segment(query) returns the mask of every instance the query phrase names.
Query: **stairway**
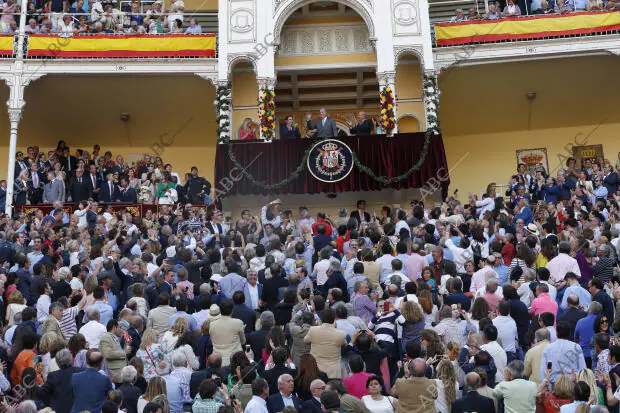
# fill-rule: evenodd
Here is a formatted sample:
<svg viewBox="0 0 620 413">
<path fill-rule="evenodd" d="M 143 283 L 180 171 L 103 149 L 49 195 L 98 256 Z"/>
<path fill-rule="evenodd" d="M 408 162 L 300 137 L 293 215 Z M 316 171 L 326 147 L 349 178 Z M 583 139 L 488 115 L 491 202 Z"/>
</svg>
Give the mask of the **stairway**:
<svg viewBox="0 0 620 413">
<path fill-rule="evenodd" d="M 455 9 L 461 8 L 467 15 L 469 8 L 476 7 L 476 2 L 478 5 L 478 11 L 481 15 L 485 13 L 485 0 L 429 0 L 429 12 L 431 24 L 438 22 L 448 22 L 455 14 Z"/>
</svg>

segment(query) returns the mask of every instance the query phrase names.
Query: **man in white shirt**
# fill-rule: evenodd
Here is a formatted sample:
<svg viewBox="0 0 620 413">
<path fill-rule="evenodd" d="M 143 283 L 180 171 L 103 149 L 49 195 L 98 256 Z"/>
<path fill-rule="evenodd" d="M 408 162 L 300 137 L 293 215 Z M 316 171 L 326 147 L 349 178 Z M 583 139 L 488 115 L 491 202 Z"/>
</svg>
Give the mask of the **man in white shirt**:
<svg viewBox="0 0 620 413">
<path fill-rule="evenodd" d="M 562 288 L 564 285 L 564 277 L 568 272 L 572 272 L 581 277 L 580 269 L 576 260 L 569 255 L 571 251 L 570 243 L 566 241 L 559 242 L 558 248 L 559 254 L 551 260 L 548 263 L 546 267 L 550 273 L 550 282 L 556 286 L 556 288 Z"/>
<path fill-rule="evenodd" d="M 248 306 L 252 309 L 256 311 L 259 307 L 259 301 L 262 290 L 262 285 L 259 286 L 258 282 L 257 273 L 254 269 L 249 269 L 247 272 L 247 284 L 249 292 L 249 297 L 246 297 Z"/>
<path fill-rule="evenodd" d="M 267 382 L 264 378 L 255 378 L 252 383 L 252 397 L 245 407 L 244 413 L 268 413 L 266 401 L 269 395 L 269 386 Z"/>
<path fill-rule="evenodd" d="M 516 353 L 518 345 L 518 336 L 516 323 L 510 316 L 510 303 L 507 301 L 502 301 L 497 305 L 498 316 L 493 319 L 493 324 L 497 329 L 499 338 L 501 338 L 502 346 L 506 353 Z"/>
<path fill-rule="evenodd" d="M 99 322 L 100 316 L 98 309 L 93 309 L 87 312 L 88 322 L 80 328 L 79 333 L 84 336 L 88 344 L 90 349 L 98 348 L 100 340 L 103 335 L 107 333 L 107 328 Z"/>
<path fill-rule="evenodd" d="M 483 338 L 484 344 L 480 348 L 480 349 L 488 352 L 493 358 L 497 369 L 496 376 L 496 384 L 504 380 L 504 373 L 507 363 L 507 356 L 505 351 L 499 343 L 497 343 L 498 331 L 496 327 L 493 325 L 485 328 L 483 332 Z"/>
<path fill-rule="evenodd" d="M 44 322 L 49 316 L 49 308 L 51 304 L 51 298 L 52 290 L 49 284 L 45 281 L 44 287 L 44 291 L 42 291 L 37 301 L 36 306 L 37 312 L 38 330 L 39 334 Z"/>
</svg>

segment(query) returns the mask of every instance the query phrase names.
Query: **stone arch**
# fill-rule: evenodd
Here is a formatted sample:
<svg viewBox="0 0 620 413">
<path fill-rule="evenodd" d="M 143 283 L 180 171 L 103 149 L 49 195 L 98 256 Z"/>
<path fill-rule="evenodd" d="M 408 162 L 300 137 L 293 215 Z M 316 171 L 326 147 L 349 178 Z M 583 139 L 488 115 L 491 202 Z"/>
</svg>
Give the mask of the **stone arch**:
<svg viewBox="0 0 620 413">
<path fill-rule="evenodd" d="M 316 1 L 317 0 L 295 0 L 277 12 L 274 17 L 274 44 L 279 46 L 281 32 L 286 22 L 294 12 L 300 8 Z M 369 6 L 363 4 L 361 0 L 333 0 L 339 3 L 347 6 L 355 11 L 362 17 L 366 24 L 369 32 L 369 38 L 372 43 L 376 39 L 374 17 L 372 11 Z"/>
<path fill-rule="evenodd" d="M 421 132 L 423 128 L 422 123 L 419 118 L 415 115 L 410 113 L 406 113 L 397 117 L 396 122 L 397 123 L 399 132 L 402 132 L 403 127 L 402 129 L 399 124 L 401 120 L 406 119 L 411 119 L 416 121 L 418 125 L 418 130 L 415 132 Z M 409 133 L 412 131 L 407 131 L 404 133 Z"/>
<path fill-rule="evenodd" d="M 234 67 L 234 66 L 240 63 L 247 63 L 251 64 L 255 75 L 258 73 L 257 64 L 257 58 L 252 54 L 228 54 L 228 66 L 227 71 L 229 78 Z"/>
<path fill-rule="evenodd" d="M 423 52 L 421 47 L 410 47 L 404 46 L 406 47 L 396 47 L 394 51 L 394 62 L 397 67 L 400 59 L 405 57 L 409 55 L 415 57 L 420 63 L 423 73 L 424 69 L 424 61 Z"/>
</svg>

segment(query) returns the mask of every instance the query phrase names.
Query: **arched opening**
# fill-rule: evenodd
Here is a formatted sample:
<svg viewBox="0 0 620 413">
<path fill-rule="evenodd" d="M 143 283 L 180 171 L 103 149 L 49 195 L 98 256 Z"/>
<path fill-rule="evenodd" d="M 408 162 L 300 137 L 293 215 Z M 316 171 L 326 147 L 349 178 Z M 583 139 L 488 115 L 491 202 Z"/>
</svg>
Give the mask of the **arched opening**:
<svg viewBox="0 0 620 413">
<path fill-rule="evenodd" d="M 231 70 L 232 96 L 232 105 L 233 109 L 232 118 L 232 123 L 233 139 L 257 139 L 259 135 L 257 127 L 258 123 L 257 105 L 258 87 L 254 66 L 252 62 L 246 59 L 242 59 L 232 63 Z"/>
<path fill-rule="evenodd" d="M 413 133 L 422 131 L 420 120 L 415 116 L 410 114 L 406 114 L 399 117 L 397 121 L 398 129 L 400 133 Z"/>
<path fill-rule="evenodd" d="M 396 90 L 398 107 L 397 112 L 397 116 L 399 116 L 398 125 L 399 133 L 414 132 L 419 132 L 424 129 L 424 125 L 419 119 L 425 119 L 422 84 L 422 66 L 419 56 L 413 51 L 404 51 L 397 56 L 396 81 Z"/>
<path fill-rule="evenodd" d="M 284 21 L 280 26 L 276 22 L 276 31 L 279 35 L 279 46 L 274 62 L 277 75 L 276 99 L 278 123 L 282 124 L 286 116 L 292 115 L 303 136 L 306 132 L 306 114 L 311 113 L 316 120 L 320 108 L 325 108 L 338 125 L 339 133 L 348 135 L 352 126 L 356 124 L 356 116 L 359 111 L 365 111 L 369 117 L 377 117 L 379 110 L 379 89 L 376 73 L 377 59 L 370 34 L 374 29 L 369 27 L 367 16 L 360 15 L 361 5 L 347 1 L 338 2 L 332 1 L 301 1 L 295 10 L 282 11 L 280 15 Z M 355 8 L 348 3 L 356 4 Z"/>
</svg>

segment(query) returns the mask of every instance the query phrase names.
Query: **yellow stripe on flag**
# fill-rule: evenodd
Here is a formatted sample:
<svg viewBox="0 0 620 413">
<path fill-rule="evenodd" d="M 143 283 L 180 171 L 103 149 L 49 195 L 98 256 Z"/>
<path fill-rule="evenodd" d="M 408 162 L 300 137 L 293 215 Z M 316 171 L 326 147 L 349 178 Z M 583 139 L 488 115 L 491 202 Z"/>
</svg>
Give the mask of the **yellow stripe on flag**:
<svg viewBox="0 0 620 413">
<path fill-rule="evenodd" d="M 168 37 L 164 35 L 155 37 L 122 37 L 114 38 L 113 36 L 100 38 L 93 36 L 78 36 L 66 38 L 61 38 L 53 36 L 47 37 L 29 37 L 29 51 L 44 50 L 54 50 L 66 52 L 93 52 L 116 51 L 129 51 L 146 52 L 155 51 L 160 52 L 184 50 L 215 50 L 216 44 L 216 36 L 195 36 L 189 35 L 181 37 Z"/>
</svg>

